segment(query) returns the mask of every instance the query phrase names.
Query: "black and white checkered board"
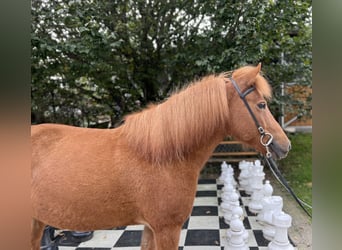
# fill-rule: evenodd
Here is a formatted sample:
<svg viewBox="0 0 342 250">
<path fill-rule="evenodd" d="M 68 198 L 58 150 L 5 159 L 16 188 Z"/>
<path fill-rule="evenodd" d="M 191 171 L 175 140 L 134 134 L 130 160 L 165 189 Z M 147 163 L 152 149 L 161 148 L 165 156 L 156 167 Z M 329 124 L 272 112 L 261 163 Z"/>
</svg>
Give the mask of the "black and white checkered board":
<svg viewBox="0 0 342 250">
<path fill-rule="evenodd" d="M 218 184 L 218 180 L 212 179 L 203 179 L 198 182 L 197 192 L 191 216 L 183 226 L 181 233 L 179 245 L 179 250 L 223 250 L 225 245 L 227 245 L 227 239 L 226 235 L 229 227 L 224 221 L 222 212 L 219 207 L 221 200 L 221 190 L 224 185 Z M 88 250 L 92 249 L 101 250 L 139 250 L 140 243 L 143 227 L 141 224 L 134 226 L 129 226 L 112 230 L 99 230 L 94 232 L 93 238 L 80 244 L 74 243 L 67 239 L 71 236 L 67 233 L 58 241 L 59 250 Z M 241 196 L 240 203 L 243 208 L 245 217 L 244 221 L 244 225 L 249 234 L 249 250 L 266 249 L 269 241 L 264 238 L 262 234 L 262 228 L 256 220 L 256 216 L 248 211 L 247 205 L 250 198 L 244 192 L 240 192 Z"/>
</svg>

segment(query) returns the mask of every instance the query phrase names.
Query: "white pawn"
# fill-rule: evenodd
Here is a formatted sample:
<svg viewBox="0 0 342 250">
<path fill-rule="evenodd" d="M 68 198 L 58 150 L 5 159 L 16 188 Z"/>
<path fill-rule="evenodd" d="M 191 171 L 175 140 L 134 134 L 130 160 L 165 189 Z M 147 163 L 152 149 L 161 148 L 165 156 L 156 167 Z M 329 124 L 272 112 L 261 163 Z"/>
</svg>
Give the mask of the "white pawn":
<svg viewBox="0 0 342 250">
<path fill-rule="evenodd" d="M 237 193 L 236 190 L 231 183 L 224 185 L 221 192 L 221 196 L 222 202 L 230 202 L 231 198 L 231 196 L 233 193 Z"/>
<path fill-rule="evenodd" d="M 237 215 L 239 219 L 243 222 L 244 218 L 243 214 L 243 210 L 241 206 L 237 206 L 239 207 L 235 207 L 232 211 L 232 217 L 233 219 L 235 215 Z M 248 233 L 246 229 L 244 227 L 243 230 L 243 238 L 246 244 L 247 243 L 248 243 L 249 234 Z M 230 237 L 230 233 L 228 231 L 227 235 L 228 239 Z"/>
<path fill-rule="evenodd" d="M 222 184 L 223 184 L 225 177 L 227 173 L 228 167 L 227 163 L 224 161 L 223 161 L 221 165 L 221 174 L 219 178 L 219 183 Z"/>
<path fill-rule="evenodd" d="M 271 206 L 268 206 L 266 205 L 271 203 L 271 201 L 273 192 L 273 188 L 271 185 L 269 180 L 266 180 L 266 181 L 263 187 L 263 194 L 264 196 L 262 200 L 262 210 L 258 213 L 257 217 L 257 221 L 261 224 L 266 221 L 266 219 L 265 217 L 268 211 L 266 210 Z M 268 221 L 271 222 L 271 220 Z M 271 217 L 272 219 L 272 214 Z"/>
<path fill-rule="evenodd" d="M 259 160 L 255 160 L 254 162 L 254 166 L 257 171 L 259 171 L 263 172 L 263 170 L 264 166 L 262 164 L 261 166 L 261 161 Z"/>
<path fill-rule="evenodd" d="M 222 207 L 224 220 L 226 224 L 230 224 L 230 221 L 232 217 L 232 212 L 236 206 L 237 208 L 240 204 L 239 199 L 239 197 L 235 189 L 234 190 L 232 194 L 231 193 L 230 201 Z"/>
<path fill-rule="evenodd" d="M 229 201 L 230 199 L 230 195 L 233 193 L 234 189 L 233 185 L 231 184 L 228 184 L 224 185 L 221 191 L 222 191 L 221 193 L 221 197 L 222 201 Z"/>
<path fill-rule="evenodd" d="M 226 247 L 223 249 L 228 250 L 248 250 L 249 248 L 245 242 L 244 237 L 244 230 L 245 230 L 244 226 L 242 222 L 239 218 L 238 215 L 234 215 L 232 219 L 230 224 L 230 228 L 228 229 L 227 234 L 228 243 Z"/>
<path fill-rule="evenodd" d="M 231 197 L 235 189 L 234 188 L 231 184 L 227 184 L 229 185 L 225 185 L 222 189 L 221 198 L 222 201 L 220 205 L 220 208 L 223 214 L 228 213 L 229 213 L 230 207 Z"/>
<path fill-rule="evenodd" d="M 263 188 L 264 197 L 271 197 L 273 193 L 273 189 L 272 185 L 271 185 L 269 180 L 266 180 L 264 185 Z"/>
<path fill-rule="evenodd" d="M 294 248 L 289 241 L 288 236 L 288 228 L 291 226 L 292 218 L 291 216 L 283 212 L 279 212 L 281 213 L 274 213 L 273 216 L 273 223 L 275 226 L 275 234 L 274 238 L 268 245 L 268 249 L 273 250 L 293 250 Z"/>
<path fill-rule="evenodd" d="M 231 165 L 229 164 L 226 171 L 226 175 L 225 175 L 223 180 L 224 184 L 224 185 L 231 184 L 232 184 L 234 188 L 235 188 L 237 184 L 234 178 L 234 171 Z"/>
<path fill-rule="evenodd" d="M 237 187 L 237 183 L 235 179 L 234 170 L 235 169 L 233 169 L 231 164 L 229 164 L 229 168 L 230 168 L 232 172 L 232 176 L 231 174 L 232 178 L 233 185 L 236 189 Z"/>
<path fill-rule="evenodd" d="M 246 169 L 247 165 L 247 161 L 245 160 L 243 160 L 238 163 L 238 167 L 240 170 L 240 171 L 244 171 L 242 170 Z M 240 176 L 237 178 L 240 179 Z M 241 176 L 241 172 L 240 173 Z"/>
</svg>

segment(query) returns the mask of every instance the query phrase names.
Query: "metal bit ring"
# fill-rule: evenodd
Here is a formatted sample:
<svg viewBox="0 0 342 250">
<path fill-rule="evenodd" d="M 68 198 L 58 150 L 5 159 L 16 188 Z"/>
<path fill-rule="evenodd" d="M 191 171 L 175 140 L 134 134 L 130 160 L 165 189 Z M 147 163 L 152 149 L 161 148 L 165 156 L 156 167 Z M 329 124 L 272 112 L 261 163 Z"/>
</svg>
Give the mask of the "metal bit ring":
<svg viewBox="0 0 342 250">
<path fill-rule="evenodd" d="M 265 133 L 261 135 L 260 139 L 260 143 L 264 146 L 266 147 L 270 145 L 272 143 L 273 139 L 273 135 L 267 132 L 265 132 Z M 265 137 L 268 136 L 266 143 L 264 143 L 264 137 Z"/>
</svg>

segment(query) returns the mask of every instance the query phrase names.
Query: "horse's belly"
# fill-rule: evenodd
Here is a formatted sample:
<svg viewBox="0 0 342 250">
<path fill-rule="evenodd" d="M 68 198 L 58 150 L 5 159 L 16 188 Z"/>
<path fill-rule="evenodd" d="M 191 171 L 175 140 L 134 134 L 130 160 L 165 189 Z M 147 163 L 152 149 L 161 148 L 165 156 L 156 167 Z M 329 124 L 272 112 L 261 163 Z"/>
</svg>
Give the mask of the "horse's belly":
<svg viewBox="0 0 342 250">
<path fill-rule="evenodd" d="M 32 197 L 33 213 L 34 217 L 49 225 L 64 229 L 78 230 L 80 231 L 85 230 L 106 229 L 129 224 L 138 224 L 141 220 L 135 201 L 135 198 L 133 194 L 128 195 L 125 191 L 126 187 L 121 187 L 117 182 L 105 180 L 101 183 L 91 182 L 86 178 L 82 181 L 76 178 L 71 183 L 70 179 L 65 179 L 57 175 L 55 181 L 51 178 L 42 178 L 33 182 L 32 189 Z"/>
<path fill-rule="evenodd" d="M 80 198 L 74 201 L 66 199 L 65 200 L 51 197 L 48 202 L 43 202 L 48 198 L 45 196 L 41 196 L 36 198 L 38 199 L 33 203 L 33 209 L 34 217 L 49 225 L 62 229 L 79 230 L 79 231 L 86 230 L 106 229 L 131 224 L 138 224 L 140 221 L 138 213 L 133 203 L 129 202 L 119 204 L 100 199 L 99 197 L 93 197 L 92 199 L 88 199 L 89 197 Z"/>
</svg>

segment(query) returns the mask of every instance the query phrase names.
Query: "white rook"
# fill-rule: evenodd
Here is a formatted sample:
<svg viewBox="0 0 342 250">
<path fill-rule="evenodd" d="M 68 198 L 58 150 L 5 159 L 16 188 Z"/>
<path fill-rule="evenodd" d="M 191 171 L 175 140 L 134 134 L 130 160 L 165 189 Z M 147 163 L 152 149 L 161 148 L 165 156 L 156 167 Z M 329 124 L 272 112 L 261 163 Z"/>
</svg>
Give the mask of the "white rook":
<svg viewBox="0 0 342 250">
<path fill-rule="evenodd" d="M 294 248 L 290 243 L 288 237 L 288 228 L 291 226 L 292 220 L 291 216 L 287 214 L 282 211 L 282 212 L 273 214 L 273 223 L 275 227 L 275 235 L 271 242 L 269 243 L 268 248 L 270 250 L 293 250 Z"/>
<path fill-rule="evenodd" d="M 267 199 L 263 199 L 263 210 L 259 213 L 257 217 L 257 221 L 262 225 L 263 225 L 263 229 L 262 230 L 264 238 L 268 240 L 272 240 L 275 234 L 275 227 L 273 221 L 273 214 L 279 213 L 282 211 L 283 205 L 283 201 L 282 197 L 278 196 L 272 196 Z"/>
</svg>

